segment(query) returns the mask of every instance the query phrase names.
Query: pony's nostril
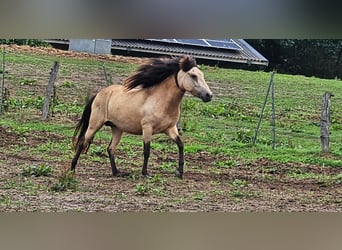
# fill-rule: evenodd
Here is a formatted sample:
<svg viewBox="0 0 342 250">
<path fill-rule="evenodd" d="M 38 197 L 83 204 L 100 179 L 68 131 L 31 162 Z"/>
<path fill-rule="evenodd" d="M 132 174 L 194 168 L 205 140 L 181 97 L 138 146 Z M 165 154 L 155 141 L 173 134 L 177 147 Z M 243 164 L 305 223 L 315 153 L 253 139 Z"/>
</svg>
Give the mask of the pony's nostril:
<svg viewBox="0 0 342 250">
<path fill-rule="evenodd" d="M 203 96 L 202 100 L 205 102 L 207 102 L 211 101 L 212 97 L 212 94 L 208 93 L 207 93 Z"/>
</svg>

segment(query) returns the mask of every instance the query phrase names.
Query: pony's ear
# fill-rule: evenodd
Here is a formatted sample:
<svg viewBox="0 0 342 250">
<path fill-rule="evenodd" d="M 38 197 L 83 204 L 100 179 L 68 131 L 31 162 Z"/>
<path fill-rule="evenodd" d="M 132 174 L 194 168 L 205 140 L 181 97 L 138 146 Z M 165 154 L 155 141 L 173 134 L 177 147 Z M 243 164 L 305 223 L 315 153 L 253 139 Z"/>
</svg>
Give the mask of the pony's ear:
<svg viewBox="0 0 342 250">
<path fill-rule="evenodd" d="M 188 55 L 183 55 L 185 56 L 182 56 L 179 62 L 180 69 L 185 72 L 189 71 L 192 68 L 197 66 L 197 64 L 194 58 L 193 57 Z"/>
</svg>

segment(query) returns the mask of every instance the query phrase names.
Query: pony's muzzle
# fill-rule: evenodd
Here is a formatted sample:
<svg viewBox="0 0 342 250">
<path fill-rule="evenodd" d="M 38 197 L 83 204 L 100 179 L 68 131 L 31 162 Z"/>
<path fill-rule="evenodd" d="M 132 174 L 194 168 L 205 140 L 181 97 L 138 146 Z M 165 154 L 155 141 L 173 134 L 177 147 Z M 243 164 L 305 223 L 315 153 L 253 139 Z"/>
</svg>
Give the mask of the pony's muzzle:
<svg viewBox="0 0 342 250">
<path fill-rule="evenodd" d="M 213 95 L 210 93 L 206 93 L 202 95 L 201 96 L 201 100 L 202 98 L 203 102 L 207 102 L 211 101 Z"/>
</svg>

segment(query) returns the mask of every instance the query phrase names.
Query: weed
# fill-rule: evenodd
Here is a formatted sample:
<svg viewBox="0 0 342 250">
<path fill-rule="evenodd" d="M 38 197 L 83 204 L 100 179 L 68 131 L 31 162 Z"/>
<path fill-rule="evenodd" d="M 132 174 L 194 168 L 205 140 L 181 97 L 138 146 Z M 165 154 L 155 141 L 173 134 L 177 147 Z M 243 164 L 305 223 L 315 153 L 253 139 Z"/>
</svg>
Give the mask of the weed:
<svg viewBox="0 0 342 250">
<path fill-rule="evenodd" d="M 121 200 L 126 200 L 127 199 L 127 195 L 125 193 L 121 192 L 119 193 L 117 193 L 116 196 L 118 198 Z"/>
<path fill-rule="evenodd" d="M 239 199 L 255 197 L 260 197 L 260 193 L 256 192 L 252 192 L 247 190 L 248 191 L 238 190 L 240 189 L 236 189 L 231 191 L 228 193 L 229 196 Z"/>
<path fill-rule="evenodd" d="M 65 170 L 58 176 L 57 181 L 51 188 L 51 191 L 54 191 L 59 192 L 69 190 L 76 191 L 79 181 L 76 179 L 74 174 L 73 171 L 69 170 Z"/>
<path fill-rule="evenodd" d="M 131 181 L 136 181 L 138 178 L 139 180 L 140 172 L 141 171 L 133 170 L 129 175 L 129 179 L 133 180 Z"/>
<path fill-rule="evenodd" d="M 334 177 L 335 181 L 336 179 L 336 184 L 342 184 L 342 173 L 339 174 Z"/>
<path fill-rule="evenodd" d="M 246 143 L 251 143 L 253 140 L 254 136 L 254 132 L 252 130 L 243 128 L 240 128 L 236 133 L 234 140 L 239 142 Z"/>
<path fill-rule="evenodd" d="M 175 168 L 176 164 L 175 162 L 163 162 L 160 167 L 162 170 L 171 170 Z"/>
<path fill-rule="evenodd" d="M 220 167 L 221 168 L 233 168 L 238 166 L 238 162 L 236 160 L 230 159 L 228 160 L 220 161 L 216 161 L 216 166 Z"/>
<path fill-rule="evenodd" d="M 30 165 L 23 169 L 21 174 L 24 176 L 34 176 L 38 177 L 43 176 L 50 176 L 53 174 L 53 170 L 51 167 L 44 164 L 39 165 L 41 166 Z"/>
<path fill-rule="evenodd" d="M 37 81 L 34 79 L 23 79 L 20 81 L 20 85 L 23 86 L 27 85 L 31 86 Z"/>
<path fill-rule="evenodd" d="M 149 184 L 148 182 L 144 183 L 140 183 L 136 184 L 134 190 L 137 194 L 142 195 L 146 195 L 148 193 L 149 189 L 150 189 Z"/>
<path fill-rule="evenodd" d="M 66 82 L 63 82 L 62 86 L 67 88 L 71 88 L 75 87 L 75 83 L 68 81 L 64 81 Z"/>
<path fill-rule="evenodd" d="M 183 196 L 179 197 L 175 197 L 173 200 L 174 204 L 181 205 L 182 205 L 189 201 L 190 200 L 186 197 L 182 197 Z"/>
<path fill-rule="evenodd" d="M 153 194 L 154 194 L 161 197 L 161 196 L 165 196 L 165 193 L 161 187 L 158 187 L 154 188 L 151 190 Z"/>
<path fill-rule="evenodd" d="M 205 196 L 205 192 L 203 191 L 199 191 L 195 193 L 192 197 L 192 199 L 198 201 L 203 200 Z"/>
<path fill-rule="evenodd" d="M 184 116 L 184 114 L 181 118 L 181 127 L 182 131 L 193 132 L 198 130 L 199 128 L 199 124 L 195 121 L 194 121 L 190 118 Z"/>
<path fill-rule="evenodd" d="M 6 103 L 8 106 L 8 108 L 15 109 L 27 109 L 29 108 L 42 109 L 44 102 L 44 97 L 38 96 L 36 97 L 30 97 L 23 99 L 9 98 Z"/>
<path fill-rule="evenodd" d="M 163 179 L 161 173 L 158 173 L 154 175 L 150 180 L 150 182 L 156 183 L 160 183 L 163 184 L 165 180 Z"/>
<path fill-rule="evenodd" d="M 64 115 L 73 114 L 78 114 L 82 112 L 83 107 L 75 101 L 71 103 L 65 103 L 58 99 L 58 97 L 56 97 L 53 99 L 52 108 L 54 113 L 60 113 Z"/>
<path fill-rule="evenodd" d="M 164 195 L 163 188 L 162 184 L 163 185 L 165 181 L 160 173 L 159 173 L 148 179 L 144 179 L 142 183 L 140 183 L 136 184 L 134 190 L 137 194 L 142 195 L 146 195 L 151 192 L 160 196 Z"/>
<path fill-rule="evenodd" d="M 229 116 L 228 108 L 226 103 L 219 103 L 215 105 L 202 105 L 200 111 L 201 115 L 204 115 L 209 117 L 216 118 L 220 116 Z"/>
<path fill-rule="evenodd" d="M 246 180 L 234 179 L 231 183 L 232 186 L 238 188 L 242 188 L 247 186 L 248 184 Z"/>
<path fill-rule="evenodd" d="M 4 204 L 8 204 L 9 202 L 9 198 L 8 197 L 4 195 L 0 195 L 0 206 Z"/>
<path fill-rule="evenodd" d="M 101 145 L 100 146 L 96 145 L 93 145 L 90 149 L 91 154 L 93 154 L 99 156 L 107 156 L 107 152 L 105 147 Z"/>
<path fill-rule="evenodd" d="M 234 190 L 230 192 L 229 191 L 229 195 L 235 198 L 242 198 L 246 196 L 245 192 L 243 192 L 239 190 Z"/>
<path fill-rule="evenodd" d="M 280 170 L 276 167 L 270 166 L 263 166 L 259 172 L 259 173 L 264 174 L 275 175 L 280 174 Z"/>
<path fill-rule="evenodd" d="M 203 151 L 205 151 L 206 147 L 206 146 L 198 144 L 189 144 L 191 145 L 186 145 L 184 151 L 186 153 L 197 153 Z"/>
<path fill-rule="evenodd" d="M 25 203 L 23 201 L 19 201 L 11 199 L 12 198 L 4 195 L 0 195 L 0 208 L 4 207 L 8 207 L 10 208 L 14 207 L 19 208 L 25 206 Z"/>
<path fill-rule="evenodd" d="M 5 184 L 4 189 L 15 189 L 17 187 L 17 183 L 12 179 L 7 179 L 6 183 Z"/>
</svg>

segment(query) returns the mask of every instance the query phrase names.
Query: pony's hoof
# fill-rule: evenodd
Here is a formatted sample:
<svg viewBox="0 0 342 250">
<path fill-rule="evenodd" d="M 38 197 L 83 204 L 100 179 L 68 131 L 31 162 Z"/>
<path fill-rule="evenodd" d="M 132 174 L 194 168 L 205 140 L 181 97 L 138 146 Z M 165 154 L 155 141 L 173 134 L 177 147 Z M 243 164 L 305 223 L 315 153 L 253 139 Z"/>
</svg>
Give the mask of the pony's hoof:
<svg viewBox="0 0 342 250">
<path fill-rule="evenodd" d="M 183 179 L 183 173 L 181 172 L 177 169 L 175 173 L 175 176 L 181 179 Z"/>
<path fill-rule="evenodd" d="M 131 174 L 127 172 L 123 172 L 119 171 L 121 172 L 113 173 L 114 178 L 115 177 L 125 177 L 130 175 Z"/>
<path fill-rule="evenodd" d="M 153 177 L 147 173 L 143 173 L 142 176 L 145 178 L 150 179 Z"/>
</svg>

